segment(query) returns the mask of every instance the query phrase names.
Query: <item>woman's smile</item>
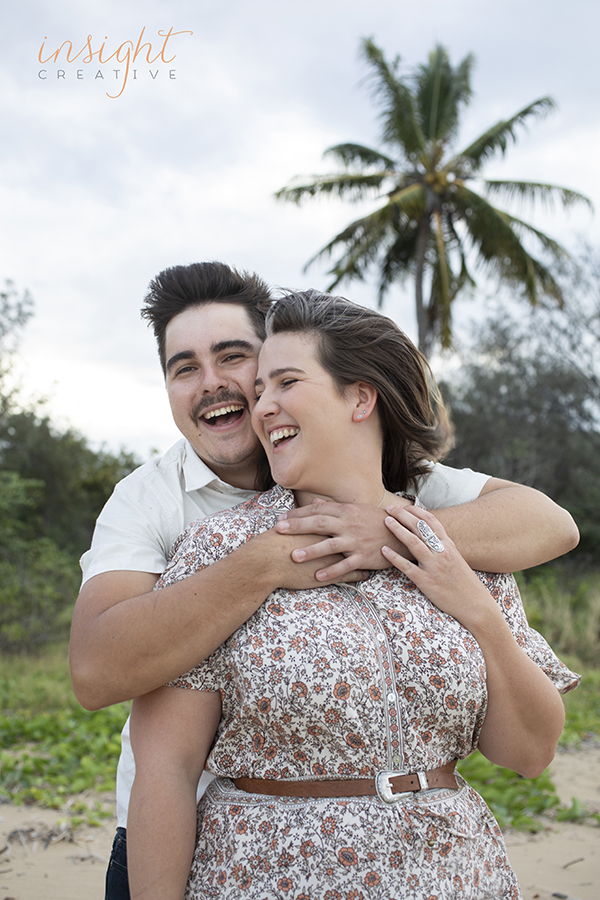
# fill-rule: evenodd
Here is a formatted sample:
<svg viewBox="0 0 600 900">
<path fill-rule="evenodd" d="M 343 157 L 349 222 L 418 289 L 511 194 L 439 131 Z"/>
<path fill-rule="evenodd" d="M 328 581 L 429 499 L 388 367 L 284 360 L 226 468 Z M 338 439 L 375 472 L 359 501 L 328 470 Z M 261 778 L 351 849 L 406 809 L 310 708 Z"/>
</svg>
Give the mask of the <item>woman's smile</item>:
<svg viewBox="0 0 600 900">
<path fill-rule="evenodd" d="M 256 389 L 256 401 L 252 414 L 253 426 L 266 451 L 274 480 L 279 484 L 296 492 L 296 501 L 303 506 L 314 494 L 343 500 L 355 497 L 363 482 L 364 461 L 360 456 L 363 439 L 370 426 L 362 415 L 357 419 L 357 405 L 361 403 L 359 385 L 350 385 L 342 391 L 319 360 L 319 336 L 305 333 L 285 332 L 269 336 L 260 351 Z M 381 488 L 368 486 L 365 502 L 381 495 Z M 379 445 L 375 450 L 372 469 L 377 472 L 380 466 L 381 450 Z"/>
<path fill-rule="evenodd" d="M 280 446 L 283 443 L 293 438 L 298 434 L 300 429 L 296 427 L 287 427 L 283 428 L 276 428 L 269 433 L 269 438 L 272 445 L 276 448 Z"/>
</svg>

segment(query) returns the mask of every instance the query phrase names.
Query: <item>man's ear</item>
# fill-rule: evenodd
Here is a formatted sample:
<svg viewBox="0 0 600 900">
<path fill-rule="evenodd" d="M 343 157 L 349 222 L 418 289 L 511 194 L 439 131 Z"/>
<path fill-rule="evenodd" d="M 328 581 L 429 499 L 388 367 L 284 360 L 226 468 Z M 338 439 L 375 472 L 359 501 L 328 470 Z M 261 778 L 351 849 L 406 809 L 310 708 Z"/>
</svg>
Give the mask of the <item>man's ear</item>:
<svg viewBox="0 0 600 900">
<path fill-rule="evenodd" d="M 361 422 L 368 419 L 376 405 L 378 394 L 377 390 L 370 384 L 363 382 L 359 382 L 352 386 L 354 398 L 354 407 L 352 417 L 354 422 Z"/>
</svg>

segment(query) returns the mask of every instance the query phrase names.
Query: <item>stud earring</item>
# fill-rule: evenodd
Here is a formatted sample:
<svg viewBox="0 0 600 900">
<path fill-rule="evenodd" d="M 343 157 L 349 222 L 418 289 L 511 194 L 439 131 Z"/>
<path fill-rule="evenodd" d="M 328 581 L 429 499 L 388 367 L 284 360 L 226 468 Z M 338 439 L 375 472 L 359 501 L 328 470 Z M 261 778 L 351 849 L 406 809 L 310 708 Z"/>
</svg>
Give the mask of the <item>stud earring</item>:
<svg viewBox="0 0 600 900">
<path fill-rule="evenodd" d="M 358 414 L 357 418 L 360 419 L 364 416 L 362 415 L 366 415 L 366 410 L 365 410 L 361 413 L 363 414 Z"/>
</svg>

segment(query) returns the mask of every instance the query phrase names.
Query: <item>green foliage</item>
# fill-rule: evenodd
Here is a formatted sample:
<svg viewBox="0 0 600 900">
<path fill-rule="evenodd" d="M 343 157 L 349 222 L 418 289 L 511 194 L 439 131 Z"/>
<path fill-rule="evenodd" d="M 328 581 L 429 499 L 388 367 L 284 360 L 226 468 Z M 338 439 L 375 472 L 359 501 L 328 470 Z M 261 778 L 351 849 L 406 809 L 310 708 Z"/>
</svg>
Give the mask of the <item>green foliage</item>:
<svg viewBox="0 0 600 900">
<path fill-rule="evenodd" d="M 465 760 L 461 761 L 458 767 L 460 772 L 475 790 L 483 796 L 502 828 L 509 827 L 530 831 L 540 831 L 544 826 L 533 817 L 545 814 L 559 806 L 560 802 L 547 770 L 535 779 L 526 779 L 511 771 L 492 764 L 477 751 Z"/>
<path fill-rule="evenodd" d="M 506 152 L 508 144 L 517 140 L 517 130 L 530 121 L 548 113 L 555 104 L 546 96 L 521 109 L 517 114 L 494 125 L 461 152 L 451 152 L 464 106 L 472 97 L 471 74 L 475 58 L 469 55 L 453 68 L 446 49 L 439 44 L 429 55 L 428 61 L 406 77 L 400 73 L 400 56 L 389 62 L 370 38 L 362 41 L 363 54 L 369 67 L 372 95 L 380 110 L 381 137 L 387 153 L 350 142 L 331 147 L 325 153 L 342 165 L 344 170 L 306 180 L 299 179 L 275 193 L 278 199 L 299 203 L 308 196 L 331 195 L 359 202 L 369 196 L 385 200 L 384 205 L 350 224 L 315 255 L 314 259 L 341 253 L 329 272 L 333 277 L 329 290 L 346 280 L 363 279 L 369 269 L 378 270 L 380 304 L 391 284 L 414 277 L 420 349 L 429 354 L 437 341 L 444 347 L 451 346 L 451 306 L 458 293 L 475 283 L 467 265 L 467 258 L 533 305 L 546 297 L 562 305 L 564 294 L 548 265 L 530 254 L 521 237 L 539 248 L 544 257 L 556 263 L 567 256 L 563 248 L 545 234 L 491 204 L 491 195 L 503 195 L 507 200 L 557 202 L 566 207 L 582 202 L 591 207 L 590 201 L 574 191 L 546 184 L 508 181 L 485 181 L 486 197 L 468 187 L 474 179 L 480 179 L 483 163 Z"/>
<path fill-rule="evenodd" d="M 582 682 L 576 690 L 564 696 L 566 716 L 565 726 L 559 742 L 565 746 L 579 746 L 584 739 L 600 739 L 600 669 L 586 669 L 578 664 L 576 660 L 569 660 L 569 665 L 582 674 Z"/>
<path fill-rule="evenodd" d="M 527 319 L 511 314 L 511 307 L 501 306 L 475 331 L 468 346 L 461 350 L 462 367 L 444 385 L 444 395 L 449 405 L 456 433 L 456 445 L 447 460 L 450 465 L 465 466 L 538 488 L 571 512 L 581 532 L 581 544 L 572 557 L 596 567 L 600 562 L 600 342 L 589 326 L 600 321 L 600 269 L 595 276 L 595 296 L 584 297 L 571 290 L 571 304 L 560 313 L 537 312 Z M 589 651 L 584 651 L 582 659 L 590 659 Z"/>
<path fill-rule="evenodd" d="M 8 281 L 6 290 L 0 293 L 0 651 L 9 652 L 29 650 L 67 635 L 80 577 L 78 558 L 89 546 L 95 521 L 116 482 L 138 464 L 132 455 L 122 452 L 115 456 L 103 450 L 93 451 L 85 439 L 71 430 L 61 431 L 53 427 L 48 417 L 39 413 L 40 406 L 24 409 L 18 408 L 16 390 L 8 386 L 12 357 L 19 332 L 31 314 L 31 300 L 27 294 L 20 297 Z"/>
<path fill-rule="evenodd" d="M 18 556 L 7 554 L 8 558 L 0 559 L 0 650 L 6 652 L 30 651 L 38 645 L 51 642 L 68 634 L 73 604 L 80 580 L 77 561 L 62 551 L 50 539 L 41 537 L 34 541 L 22 542 Z"/>
<path fill-rule="evenodd" d="M 16 472 L 25 480 L 38 482 L 36 492 L 23 515 L 31 532 L 50 538 L 62 549 L 67 550 L 78 557 L 89 545 L 96 518 L 117 482 L 139 464 L 132 455 L 122 450 L 118 457 L 104 450 L 95 451 L 90 448 L 86 439 L 71 430 L 61 431 L 54 428 L 47 416 L 40 417 L 35 410 L 22 410 L 13 412 L 0 420 L 0 470 Z"/>
<path fill-rule="evenodd" d="M 20 657 L 0 662 L 0 800 L 18 803 L 37 803 L 66 811 L 77 819 L 93 824 L 108 813 L 100 802 L 82 796 L 74 801 L 72 796 L 111 790 L 115 787 L 116 765 L 120 749 L 119 735 L 128 713 L 128 703 L 89 713 L 80 707 L 70 689 L 66 647 L 45 649 L 43 655 L 36 657 Z"/>
<path fill-rule="evenodd" d="M 28 513 L 36 504 L 43 485 L 39 480 L 24 479 L 14 472 L 0 470 L 0 650 L 6 652 L 29 649 L 67 635 L 71 611 L 79 580 L 77 559 L 59 548 L 47 537 L 37 537 Z"/>
<path fill-rule="evenodd" d="M 600 658 L 600 572 L 589 572 L 582 576 L 574 573 L 572 566 L 556 565 L 552 567 L 541 567 L 531 572 L 521 573 L 519 580 L 524 603 L 530 625 L 542 633 L 558 654 L 575 658 L 589 665 L 597 663 Z"/>
<path fill-rule="evenodd" d="M 0 656 L 0 713 L 21 712 L 26 711 L 32 715 L 42 712 L 57 710 L 78 706 L 71 687 L 68 660 L 68 649 L 65 642 L 44 647 L 33 655 Z"/>
<path fill-rule="evenodd" d="M 0 715 L 0 798 L 20 802 L 39 802 L 59 809 L 69 796 L 91 790 L 100 791 L 114 790 L 116 763 L 120 750 L 119 734 L 127 715 L 127 708 L 123 705 L 89 713 L 74 704 L 71 708 L 38 714 L 34 716 L 19 714 Z"/>
</svg>

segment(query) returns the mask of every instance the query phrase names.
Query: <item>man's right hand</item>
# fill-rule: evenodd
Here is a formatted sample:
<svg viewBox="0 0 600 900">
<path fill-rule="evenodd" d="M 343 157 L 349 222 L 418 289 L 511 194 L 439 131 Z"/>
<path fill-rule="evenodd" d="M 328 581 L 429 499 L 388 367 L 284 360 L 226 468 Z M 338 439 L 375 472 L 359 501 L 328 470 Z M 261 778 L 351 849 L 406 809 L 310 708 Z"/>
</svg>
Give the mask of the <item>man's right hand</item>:
<svg viewBox="0 0 600 900">
<path fill-rule="evenodd" d="M 354 583 L 365 579 L 368 575 L 368 571 L 349 568 L 346 557 L 342 553 L 312 557 L 308 547 L 320 546 L 321 552 L 327 546 L 323 540 L 323 535 L 311 534 L 281 534 L 274 528 L 253 539 L 262 543 L 268 566 L 276 583 L 272 589 L 277 587 L 295 590 L 302 590 L 337 583 Z M 292 555 L 297 556 L 297 551 L 307 551 L 307 555 L 311 557 L 304 562 L 295 561 Z M 324 579 L 317 579 L 315 575 L 325 569 L 332 572 L 331 577 Z"/>
</svg>

